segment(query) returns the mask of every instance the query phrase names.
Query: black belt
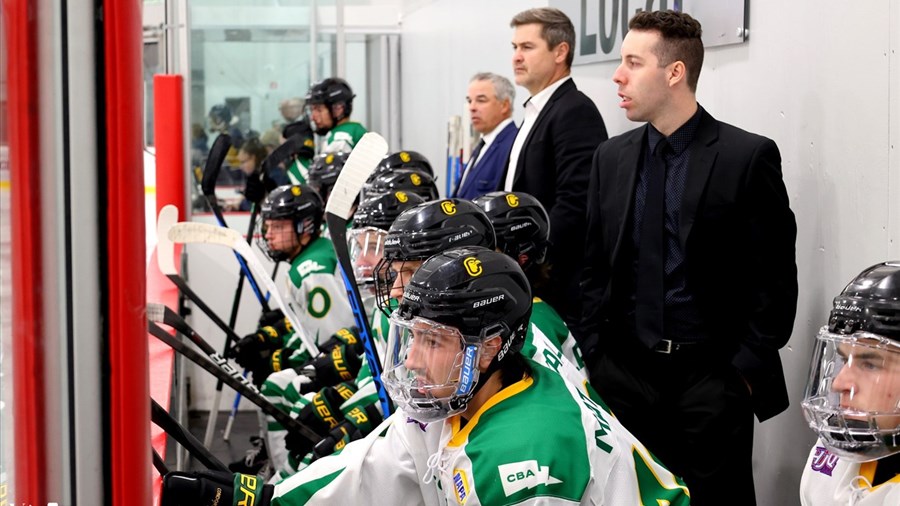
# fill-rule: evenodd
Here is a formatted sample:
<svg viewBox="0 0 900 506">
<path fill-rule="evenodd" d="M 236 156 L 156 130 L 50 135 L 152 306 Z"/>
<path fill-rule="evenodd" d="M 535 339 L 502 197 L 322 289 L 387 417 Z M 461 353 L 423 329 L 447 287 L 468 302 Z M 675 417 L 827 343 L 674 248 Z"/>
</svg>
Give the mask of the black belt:
<svg viewBox="0 0 900 506">
<path fill-rule="evenodd" d="M 702 345 L 707 343 L 699 342 L 678 342 L 665 339 L 661 339 L 654 347 L 650 349 L 651 351 L 663 354 L 670 354 L 688 351 L 697 351 L 703 347 Z"/>
</svg>

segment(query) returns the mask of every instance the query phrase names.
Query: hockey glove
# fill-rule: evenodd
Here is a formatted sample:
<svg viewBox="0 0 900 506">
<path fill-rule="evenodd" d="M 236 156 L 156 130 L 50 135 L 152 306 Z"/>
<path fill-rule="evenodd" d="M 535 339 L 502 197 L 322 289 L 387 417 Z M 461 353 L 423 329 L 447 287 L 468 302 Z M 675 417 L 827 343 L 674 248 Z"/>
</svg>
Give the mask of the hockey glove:
<svg viewBox="0 0 900 506">
<path fill-rule="evenodd" d="M 342 450 L 347 443 L 363 438 L 383 421 L 382 415 L 375 405 L 357 406 L 344 414 L 344 421 L 331 431 L 328 436 L 314 446 L 313 453 L 313 460 L 327 456 Z"/>
<path fill-rule="evenodd" d="M 198 472 L 170 472 L 164 476 L 162 485 L 160 506 L 179 506 L 249 504 L 257 506 L 268 506 L 274 494 L 274 485 L 265 485 L 263 480 L 257 476 L 216 471 L 200 471 Z"/>
<path fill-rule="evenodd" d="M 319 350 L 326 354 L 333 348 L 342 344 L 346 345 L 352 349 L 354 353 L 359 354 L 364 353 L 364 349 L 357 327 L 347 327 L 339 330 L 326 341 L 319 345 Z"/>
<path fill-rule="evenodd" d="M 311 402 L 301 409 L 297 419 L 317 434 L 326 435 L 343 421 L 343 415 L 339 406 L 352 396 L 356 391 L 355 383 L 349 382 L 330 387 L 324 388 L 315 394 Z M 291 455 L 299 460 L 312 450 L 313 443 L 306 438 L 298 434 L 288 433 L 285 438 L 286 447 Z"/>
<path fill-rule="evenodd" d="M 260 328 L 268 326 L 271 326 L 284 321 L 285 317 L 283 311 L 280 309 L 274 309 L 274 310 L 262 313 L 259 319 L 258 323 L 258 327 Z"/>
<path fill-rule="evenodd" d="M 312 363 L 297 371 L 311 377 L 312 382 L 301 385 L 300 393 L 305 394 L 326 387 L 335 385 L 343 381 L 350 381 L 355 379 L 361 366 L 361 359 L 359 355 L 349 349 L 347 345 L 343 344 L 332 348 L 330 352 L 320 355 Z"/>
<path fill-rule="evenodd" d="M 235 358 L 235 361 L 243 367 L 251 369 L 257 366 L 258 361 L 268 359 L 273 351 L 277 350 L 283 346 L 283 336 L 288 333 L 282 321 L 282 323 L 271 326 L 262 327 L 256 333 L 245 336 L 226 352 L 226 358 Z"/>
</svg>

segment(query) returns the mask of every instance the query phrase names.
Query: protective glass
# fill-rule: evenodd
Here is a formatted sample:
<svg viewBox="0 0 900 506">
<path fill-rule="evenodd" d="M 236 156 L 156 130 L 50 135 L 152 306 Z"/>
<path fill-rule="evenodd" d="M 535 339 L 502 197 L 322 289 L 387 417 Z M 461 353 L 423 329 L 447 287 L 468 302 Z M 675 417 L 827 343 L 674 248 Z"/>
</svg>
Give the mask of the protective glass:
<svg viewBox="0 0 900 506">
<path fill-rule="evenodd" d="M 856 462 L 875 460 L 900 451 L 900 345 L 891 339 L 865 332 L 843 335 L 829 332 L 826 326 L 818 332 L 805 394 L 802 404 L 805 418 L 829 450 L 840 457 Z"/>
<path fill-rule="evenodd" d="M 366 227 L 358 229 L 352 229 L 348 234 L 348 247 L 357 283 L 361 289 L 366 290 L 370 296 L 375 294 L 375 281 L 374 277 L 375 267 L 384 255 L 384 241 L 387 236 L 387 231 L 372 227 Z"/>
<path fill-rule="evenodd" d="M 462 335 L 458 329 L 419 317 L 401 318 L 396 311 L 391 316 L 383 381 L 392 399 L 408 414 L 420 422 L 431 423 L 464 411 L 478 381 L 479 376 L 478 365 L 482 351 L 481 341 L 476 337 Z"/>
</svg>

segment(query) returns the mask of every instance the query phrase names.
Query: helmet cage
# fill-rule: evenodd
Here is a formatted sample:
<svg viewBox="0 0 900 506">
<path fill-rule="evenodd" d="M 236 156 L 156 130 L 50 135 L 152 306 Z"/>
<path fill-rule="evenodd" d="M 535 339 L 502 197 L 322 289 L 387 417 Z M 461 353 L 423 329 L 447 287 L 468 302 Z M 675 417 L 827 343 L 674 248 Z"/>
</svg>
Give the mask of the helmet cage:
<svg viewBox="0 0 900 506">
<path fill-rule="evenodd" d="M 347 235 L 348 247 L 356 281 L 358 286 L 374 291 L 375 275 L 375 269 L 383 257 L 384 253 L 384 242 L 388 231 L 374 227 L 364 227 L 351 229 Z"/>
<path fill-rule="evenodd" d="M 900 343 L 886 337 L 863 331 L 845 334 L 832 332 L 828 327 L 822 327 L 817 336 L 806 389 L 802 405 L 804 415 L 810 427 L 833 454 L 854 462 L 870 461 L 900 452 Z"/>
</svg>

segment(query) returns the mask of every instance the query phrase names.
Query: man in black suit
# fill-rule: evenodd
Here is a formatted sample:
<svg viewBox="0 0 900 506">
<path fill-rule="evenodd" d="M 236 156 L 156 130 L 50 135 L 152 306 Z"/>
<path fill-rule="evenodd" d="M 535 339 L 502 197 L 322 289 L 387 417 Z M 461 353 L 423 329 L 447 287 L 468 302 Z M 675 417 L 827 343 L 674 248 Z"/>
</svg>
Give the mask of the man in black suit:
<svg viewBox="0 0 900 506">
<path fill-rule="evenodd" d="M 579 285 L 583 261 L 586 190 L 589 179 L 591 155 L 599 144 L 607 138 L 604 122 L 594 103 L 577 89 L 569 74 L 575 48 L 575 31 L 570 19 L 556 8 L 535 8 L 518 13 L 511 21 L 514 32 L 512 44 L 514 51 L 512 60 L 516 83 L 528 89 L 531 95 L 525 104 L 525 118 L 513 144 L 506 173 L 498 189 L 528 193 L 537 198 L 549 213 L 551 246 L 547 256 L 554 282 L 548 293 L 536 293 L 558 311 L 576 335 L 581 309 L 581 301 Z"/>
<path fill-rule="evenodd" d="M 515 96 L 515 90 L 511 82 L 503 76 L 491 73 L 477 73 L 470 81 L 466 98 L 471 118 L 472 128 L 481 135 L 457 184 L 453 197 L 471 200 L 495 190 L 505 171 L 510 150 L 518 129 L 512 119 L 512 109 Z"/>
<path fill-rule="evenodd" d="M 782 178 L 780 154 L 774 141 L 717 121 L 697 103 L 695 92 L 703 57 L 700 23 L 686 14 L 669 11 L 636 13 L 621 47 L 622 60 L 613 77 L 628 119 L 649 123 L 605 142 L 594 155 L 589 192 L 583 340 L 591 382 L 622 423 L 675 473 L 684 477 L 695 505 L 755 504 L 751 460 L 754 411 L 761 422 L 787 409 L 788 398 L 778 351 L 791 336 L 797 301 L 796 225 Z"/>
</svg>

